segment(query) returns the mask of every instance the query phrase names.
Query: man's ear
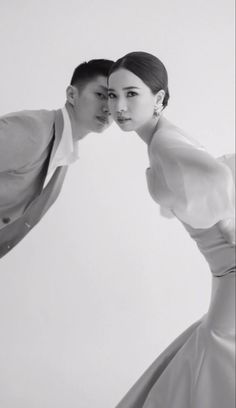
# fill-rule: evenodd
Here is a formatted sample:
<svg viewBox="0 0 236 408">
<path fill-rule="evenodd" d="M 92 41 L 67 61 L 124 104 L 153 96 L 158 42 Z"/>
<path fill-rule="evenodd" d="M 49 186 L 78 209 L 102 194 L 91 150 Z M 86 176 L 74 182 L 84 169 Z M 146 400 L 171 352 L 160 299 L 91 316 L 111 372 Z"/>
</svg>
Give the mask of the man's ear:
<svg viewBox="0 0 236 408">
<path fill-rule="evenodd" d="M 78 90 L 75 86 L 69 85 L 66 90 L 66 92 L 67 102 L 74 106 L 75 104 L 76 97 L 78 97 Z"/>
</svg>

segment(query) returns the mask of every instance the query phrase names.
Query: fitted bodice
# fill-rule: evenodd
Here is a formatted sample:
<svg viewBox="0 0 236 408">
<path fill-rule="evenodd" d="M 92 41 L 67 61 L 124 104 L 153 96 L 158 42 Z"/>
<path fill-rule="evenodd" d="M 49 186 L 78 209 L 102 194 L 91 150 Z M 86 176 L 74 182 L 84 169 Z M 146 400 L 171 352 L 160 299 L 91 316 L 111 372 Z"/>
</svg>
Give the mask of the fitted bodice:
<svg viewBox="0 0 236 408">
<path fill-rule="evenodd" d="M 196 243 L 200 251 L 208 263 L 211 271 L 214 276 L 222 276 L 234 271 L 235 271 L 236 257 L 235 247 L 228 243 L 221 232 L 218 225 L 216 224 L 209 228 L 194 228 L 181 220 L 180 221 L 191 237 Z M 231 171 L 233 179 L 235 179 L 235 172 L 234 168 L 235 160 L 235 155 L 226 155 L 217 159 L 225 164 Z"/>
<path fill-rule="evenodd" d="M 200 251 L 205 258 L 209 265 L 210 269 L 214 276 L 222 276 L 235 270 L 236 257 L 235 246 L 230 245 L 225 239 L 222 234 L 217 224 L 208 229 L 195 229 L 184 223 L 183 224 L 185 228 L 196 243 Z M 235 155 L 227 155 L 217 159 L 226 164 L 232 173 L 232 177 L 235 178 L 235 171 L 234 167 L 235 161 Z"/>
<path fill-rule="evenodd" d="M 214 276 L 222 276 L 235 270 L 235 246 L 230 245 L 224 238 L 217 225 L 215 225 L 208 229 L 195 229 L 186 224 L 183 224 L 185 228 L 196 243 L 200 251 L 205 258 L 209 265 L 211 271 Z"/>
<path fill-rule="evenodd" d="M 164 121 L 154 136 L 148 150 L 150 162 L 150 166 L 146 172 L 148 186 L 151 197 L 160 205 L 162 215 L 168 213 L 178 218 L 195 242 L 208 263 L 214 276 L 221 276 L 235 270 L 235 248 L 226 241 L 218 223 L 223 220 L 234 218 L 235 208 L 235 155 L 226 155 L 217 159 L 207 153 L 205 149 L 196 142 L 191 139 L 179 129 Z"/>
</svg>

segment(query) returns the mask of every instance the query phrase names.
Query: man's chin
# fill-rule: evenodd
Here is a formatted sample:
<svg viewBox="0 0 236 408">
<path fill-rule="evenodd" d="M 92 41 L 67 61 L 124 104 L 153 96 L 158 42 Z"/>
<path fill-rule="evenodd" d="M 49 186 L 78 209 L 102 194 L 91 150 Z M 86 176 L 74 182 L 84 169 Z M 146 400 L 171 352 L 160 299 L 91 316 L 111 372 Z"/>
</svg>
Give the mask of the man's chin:
<svg viewBox="0 0 236 408">
<path fill-rule="evenodd" d="M 94 132 L 98 133 L 102 133 L 104 131 L 110 126 L 112 122 L 111 121 L 107 122 L 109 121 L 103 122 L 98 120 L 96 121 L 96 125 L 94 131 Z"/>
</svg>

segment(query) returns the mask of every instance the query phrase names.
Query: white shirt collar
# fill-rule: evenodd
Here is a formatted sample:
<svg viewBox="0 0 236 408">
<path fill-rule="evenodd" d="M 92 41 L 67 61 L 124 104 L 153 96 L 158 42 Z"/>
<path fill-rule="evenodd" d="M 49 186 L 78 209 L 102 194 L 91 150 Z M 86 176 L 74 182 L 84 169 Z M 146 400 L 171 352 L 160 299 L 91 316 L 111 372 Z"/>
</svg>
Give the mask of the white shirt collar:
<svg viewBox="0 0 236 408">
<path fill-rule="evenodd" d="M 69 115 L 67 111 L 66 107 L 62 107 L 62 112 L 64 124 L 61 140 L 53 157 L 48 171 L 51 174 L 58 166 L 69 165 L 75 162 L 79 158 L 78 151 L 78 141 L 74 141 L 73 138 L 71 123 Z"/>
</svg>

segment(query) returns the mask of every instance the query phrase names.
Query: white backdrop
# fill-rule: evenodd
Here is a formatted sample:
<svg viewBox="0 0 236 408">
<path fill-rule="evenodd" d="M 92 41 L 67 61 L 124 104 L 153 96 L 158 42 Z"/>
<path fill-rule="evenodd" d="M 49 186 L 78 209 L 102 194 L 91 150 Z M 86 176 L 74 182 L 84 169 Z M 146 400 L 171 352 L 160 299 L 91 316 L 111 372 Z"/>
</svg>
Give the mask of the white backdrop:
<svg viewBox="0 0 236 408">
<path fill-rule="evenodd" d="M 80 143 L 80 160 L 70 168 L 63 190 L 57 202 L 40 223 L 0 264 L 0 408 L 112 408 L 144 370 L 175 337 L 207 310 L 210 293 L 210 275 L 207 265 L 179 223 L 161 218 L 157 207 L 148 194 L 145 181 L 145 169 L 148 165 L 145 145 L 132 133 L 123 133 L 114 125 L 102 135 L 91 134 Z M 73 0 L 0 0 L 0 47 L 1 51 L 0 114 L 23 109 L 54 109 L 64 106 L 65 90 L 75 66 L 88 59 L 101 57 L 115 59 L 130 51 L 142 50 L 156 54 L 166 65 L 169 71 L 171 99 L 165 116 L 197 137 L 215 156 L 234 150 L 234 0 L 147 0 L 91 1 Z"/>
</svg>

